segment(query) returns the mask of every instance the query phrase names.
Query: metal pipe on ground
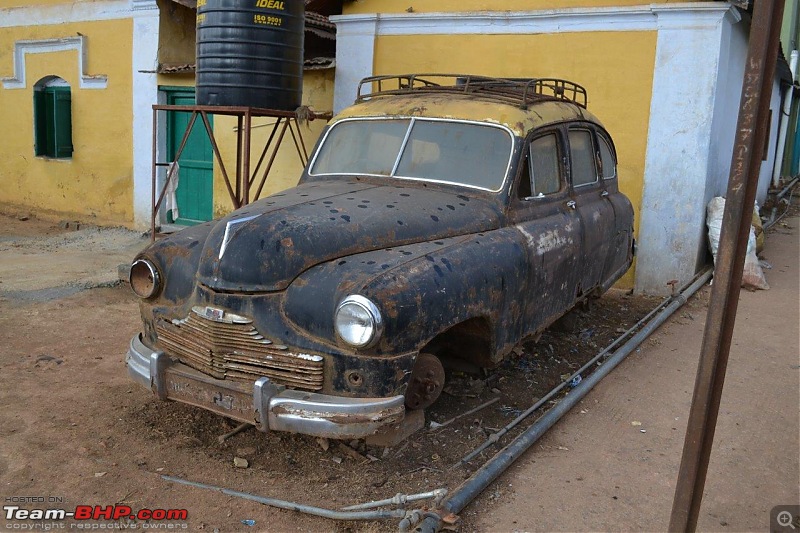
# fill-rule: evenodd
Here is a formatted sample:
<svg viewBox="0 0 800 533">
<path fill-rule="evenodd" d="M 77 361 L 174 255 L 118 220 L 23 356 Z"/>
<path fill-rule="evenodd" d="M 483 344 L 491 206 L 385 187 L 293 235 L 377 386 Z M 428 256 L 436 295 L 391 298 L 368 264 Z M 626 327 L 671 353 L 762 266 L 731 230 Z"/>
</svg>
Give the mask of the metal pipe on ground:
<svg viewBox="0 0 800 533">
<path fill-rule="evenodd" d="M 431 491 L 409 495 L 400 493 L 391 498 L 364 503 L 341 508 L 341 511 L 350 511 L 371 509 L 388 505 L 402 506 L 409 502 L 433 498 L 437 506 L 446 495 L 448 490 L 441 488 Z"/>
<path fill-rule="evenodd" d="M 796 176 L 789 184 L 776 195 L 776 198 L 779 200 L 789 192 L 800 179 L 800 176 Z"/>
<path fill-rule="evenodd" d="M 609 353 L 612 349 L 635 331 L 670 302 L 671 298 L 667 297 L 644 317 L 591 359 L 579 369 L 558 385 L 511 422 L 504 427 L 490 435 L 485 442 L 461 459 L 453 468 L 469 462 L 485 450 L 497 442 L 506 434 L 529 416 L 538 410 L 569 384 L 578 377 L 582 378 L 583 374 Z"/>
<path fill-rule="evenodd" d="M 573 407 L 598 383 L 632 352 L 654 331 L 662 324 L 712 277 L 712 269 L 708 268 L 699 274 L 673 298 L 667 306 L 589 376 L 585 379 L 562 400 L 493 457 L 455 490 L 453 494 L 443 503 L 439 513 L 430 513 L 415 531 L 423 533 L 434 533 L 440 530 L 443 522 L 442 515 L 457 514 L 498 477 L 564 415 Z"/>
<path fill-rule="evenodd" d="M 772 209 L 769 221 L 764 224 L 764 230 L 767 230 L 780 220 L 786 214 L 786 210 L 780 217 L 776 217 L 777 213 L 777 206 L 784 196 L 793 189 L 800 179 L 800 176 L 796 176 L 786 187 L 777 193 L 775 198 L 776 204 Z M 789 205 L 791 202 L 791 196 L 790 194 Z"/>
<path fill-rule="evenodd" d="M 259 496 L 253 494 L 183 479 L 171 476 L 162 475 L 162 479 L 176 483 L 194 487 L 217 491 L 227 495 L 241 498 L 281 509 L 297 511 L 316 516 L 337 520 L 369 520 L 395 518 L 404 518 L 407 513 L 404 509 L 359 511 L 338 511 L 300 504 L 293 502 Z"/>
<path fill-rule="evenodd" d="M 775 164 L 774 164 L 772 182 L 774 186 L 778 186 L 781 176 L 781 172 L 786 139 L 788 133 L 794 89 L 794 85 L 796 81 L 796 76 L 798 60 L 798 50 L 791 50 L 789 65 L 792 79 L 790 84 L 787 84 L 782 98 L 781 115 L 778 133 Z"/>
<path fill-rule="evenodd" d="M 770 221 L 763 226 L 764 231 L 768 230 L 782 219 L 787 215 L 792 204 L 793 198 L 793 190 L 789 197 L 786 201 L 786 207 L 784 211 L 779 216 L 775 217 L 775 213 L 777 212 L 777 208 L 773 208 L 773 212 Z"/>
</svg>

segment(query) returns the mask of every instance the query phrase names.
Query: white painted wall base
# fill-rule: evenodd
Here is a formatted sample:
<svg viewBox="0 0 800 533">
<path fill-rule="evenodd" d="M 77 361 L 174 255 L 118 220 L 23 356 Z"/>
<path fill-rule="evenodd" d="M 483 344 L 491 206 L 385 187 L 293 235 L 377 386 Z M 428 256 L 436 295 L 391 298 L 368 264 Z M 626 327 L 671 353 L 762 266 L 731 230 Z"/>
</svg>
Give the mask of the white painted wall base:
<svg viewBox="0 0 800 533">
<path fill-rule="evenodd" d="M 713 27 L 708 25 L 703 32 L 689 33 L 688 29 L 659 29 L 653 98 L 652 102 L 639 233 L 635 288 L 638 293 L 669 294 L 666 282 L 676 279 L 682 284 L 688 282 L 702 265 L 711 260 L 707 247 L 706 206 L 713 197 L 726 195 L 740 103 L 750 25 L 731 9 Z M 775 159 L 771 153 L 761 167 L 757 197 L 761 203 L 765 197 Z M 770 146 L 774 147 L 777 129 L 778 84 L 772 97 L 773 117 L 770 133 Z"/>
<path fill-rule="evenodd" d="M 149 228 L 152 207 L 152 150 L 153 142 L 152 107 L 158 100 L 158 88 L 156 71 L 158 63 L 159 23 L 159 11 L 155 0 L 132 0 L 133 32 L 132 65 L 133 83 L 132 112 L 133 122 L 132 126 L 133 136 L 133 199 L 134 225 L 138 228 Z"/>
<path fill-rule="evenodd" d="M 727 182 L 727 170 L 723 153 L 727 151 L 727 168 L 729 164 L 739 99 L 720 91 L 729 85 L 741 87 L 741 75 L 728 72 L 727 58 L 723 56 L 724 46 L 729 44 L 732 26 L 742 20 L 735 11 L 721 11 L 716 19 L 709 19 L 701 26 L 659 26 L 645 168 L 644 188 L 641 207 L 635 287 L 637 291 L 655 294 L 669 293 L 668 281 L 677 280 L 680 286 L 693 277 L 699 262 L 705 259 L 705 217 L 708 192 L 719 194 L 720 185 Z M 743 58 L 730 58 L 731 62 L 745 63 Z"/>
</svg>

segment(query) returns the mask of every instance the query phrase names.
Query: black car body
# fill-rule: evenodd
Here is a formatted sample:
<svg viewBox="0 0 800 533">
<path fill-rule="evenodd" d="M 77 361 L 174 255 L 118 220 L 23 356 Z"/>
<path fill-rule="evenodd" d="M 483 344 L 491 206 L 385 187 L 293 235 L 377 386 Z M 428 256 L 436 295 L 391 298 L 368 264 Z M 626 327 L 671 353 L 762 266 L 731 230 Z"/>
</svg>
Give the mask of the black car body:
<svg viewBox="0 0 800 533">
<path fill-rule="evenodd" d="M 367 78 L 361 87 L 378 87 L 335 117 L 324 132 L 298 186 L 247 205 L 220 220 L 187 229 L 154 243 L 134 261 L 130 282 L 140 297 L 144 331 L 132 340 L 128 356 L 129 374 L 159 396 L 203 407 L 261 428 L 337 438 L 360 438 L 397 426 L 408 409 L 422 409 L 436 400 L 445 379 L 441 360 L 458 359 L 482 368 L 495 365 L 523 340 L 538 334 L 582 300 L 605 291 L 629 269 L 633 256 L 633 212 L 629 200 L 619 191 L 613 142 L 599 121 L 585 109 L 585 90 L 562 80 L 501 80 L 464 76 L 419 76 Z"/>
</svg>

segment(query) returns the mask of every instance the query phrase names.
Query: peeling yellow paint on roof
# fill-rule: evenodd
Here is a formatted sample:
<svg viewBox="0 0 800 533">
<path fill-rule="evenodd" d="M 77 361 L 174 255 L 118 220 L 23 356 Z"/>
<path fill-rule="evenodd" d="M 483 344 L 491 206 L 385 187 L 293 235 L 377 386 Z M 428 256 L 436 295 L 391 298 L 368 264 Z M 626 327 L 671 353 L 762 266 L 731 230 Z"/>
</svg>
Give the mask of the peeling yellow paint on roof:
<svg viewBox="0 0 800 533">
<path fill-rule="evenodd" d="M 532 129 L 559 122 L 578 119 L 601 124 L 599 120 L 590 112 L 576 105 L 558 101 L 544 100 L 529 105 L 527 109 L 522 109 L 514 105 L 469 95 L 452 94 L 442 95 L 418 94 L 378 96 L 346 108 L 333 119 L 331 123 L 347 118 L 388 116 L 393 117 L 411 117 L 420 116 L 436 118 L 462 120 L 501 124 L 509 128 L 515 135 L 524 136 Z"/>
</svg>

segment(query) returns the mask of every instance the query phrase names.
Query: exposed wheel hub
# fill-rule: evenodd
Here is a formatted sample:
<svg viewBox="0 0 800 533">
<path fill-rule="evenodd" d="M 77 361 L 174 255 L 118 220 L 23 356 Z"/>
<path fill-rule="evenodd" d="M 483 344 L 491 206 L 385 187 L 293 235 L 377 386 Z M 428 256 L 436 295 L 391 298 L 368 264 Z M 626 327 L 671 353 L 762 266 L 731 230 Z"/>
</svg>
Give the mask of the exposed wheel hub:
<svg viewBox="0 0 800 533">
<path fill-rule="evenodd" d="M 434 355 L 427 353 L 420 353 L 417 357 L 409 382 L 407 389 L 405 402 L 407 407 L 412 410 L 423 409 L 434 403 L 441 393 L 445 380 L 445 371 L 439 359 Z"/>
</svg>

